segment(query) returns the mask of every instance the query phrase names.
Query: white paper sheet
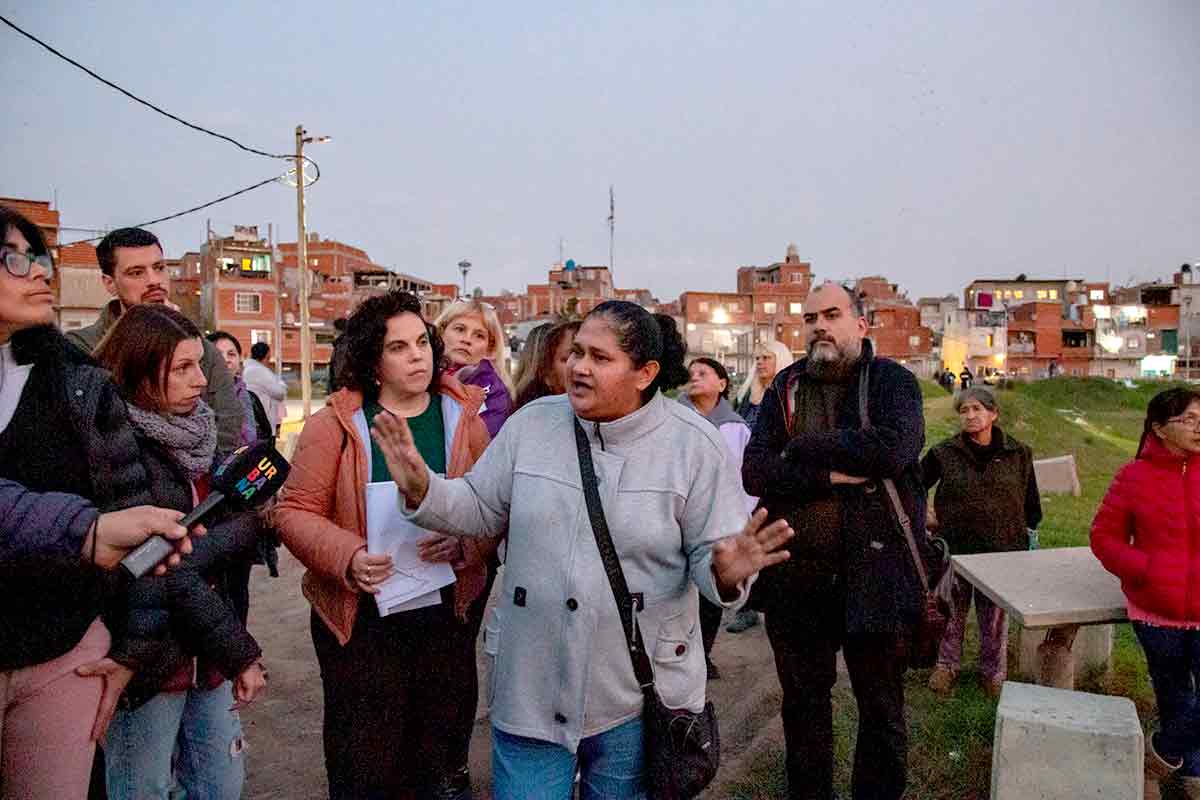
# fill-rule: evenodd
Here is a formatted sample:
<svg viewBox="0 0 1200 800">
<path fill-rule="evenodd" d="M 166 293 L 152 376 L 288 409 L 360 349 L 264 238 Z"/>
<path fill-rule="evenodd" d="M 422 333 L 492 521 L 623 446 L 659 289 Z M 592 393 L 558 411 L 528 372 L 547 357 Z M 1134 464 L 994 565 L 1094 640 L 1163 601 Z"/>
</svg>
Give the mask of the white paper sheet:
<svg viewBox="0 0 1200 800">
<path fill-rule="evenodd" d="M 368 483 L 366 488 L 367 532 L 367 548 L 369 553 L 392 555 L 395 574 L 380 585 L 380 592 L 374 596 L 381 616 L 440 603 L 440 588 L 455 582 L 455 576 L 449 564 L 441 563 L 431 564 L 420 559 L 417 550 L 417 542 L 431 533 L 411 523 L 400 513 L 398 488 L 393 481 Z"/>
</svg>

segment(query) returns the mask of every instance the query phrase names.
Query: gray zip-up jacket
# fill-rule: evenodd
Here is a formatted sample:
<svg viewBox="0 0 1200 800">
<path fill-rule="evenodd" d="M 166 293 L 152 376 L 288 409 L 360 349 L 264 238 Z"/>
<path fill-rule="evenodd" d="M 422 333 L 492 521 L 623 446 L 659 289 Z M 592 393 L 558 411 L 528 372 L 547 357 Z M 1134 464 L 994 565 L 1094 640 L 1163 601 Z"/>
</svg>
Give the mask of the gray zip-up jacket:
<svg viewBox="0 0 1200 800">
<path fill-rule="evenodd" d="M 573 424 L 575 415 L 565 395 L 535 400 L 513 415 L 466 477 L 450 481 L 431 474 L 428 495 L 409 518 L 422 527 L 459 535 L 496 536 L 509 531 L 501 596 L 486 631 L 485 648 L 495 658 L 490 696 L 492 724 L 511 734 L 557 743 L 574 752 L 581 738 L 606 731 L 641 714 L 643 698 L 634 675 L 617 609 L 590 524 L 582 489 Z M 740 533 L 748 518 L 740 481 L 721 436 L 707 420 L 658 394 L 638 411 L 610 423 L 582 422 L 589 438 L 607 523 L 631 592 L 645 601 L 638 619 L 654 668 L 657 689 L 666 706 L 700 711 L 705 701 L 706 668 L 698 621 L 698 590 L 725 607 L 739 607 L 748 593 L 748 580 L 734 602 L 721 602 L 711 568 L 712 546 L 722 538 Z"/>
</svg>

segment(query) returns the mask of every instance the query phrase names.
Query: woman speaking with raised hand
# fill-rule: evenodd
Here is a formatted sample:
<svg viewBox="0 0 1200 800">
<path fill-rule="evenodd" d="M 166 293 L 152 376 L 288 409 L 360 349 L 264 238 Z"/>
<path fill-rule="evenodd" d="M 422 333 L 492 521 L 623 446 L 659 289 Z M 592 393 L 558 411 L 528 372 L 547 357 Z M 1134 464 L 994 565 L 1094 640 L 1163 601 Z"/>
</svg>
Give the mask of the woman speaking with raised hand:
<svg viewBox="0 0 1200 800">
<path fill-rule="evenodd" d="M 416 524 L 453 535 L 496 536 L 508 532 L 508 553 L 496 616 L 489 623 L 484 646 L 495 659 L 491 691 L 494 793 L 498 800 L 566 800 L 578 769 L 582 798 L 644 798 L 643 697 L 586 506 L 578 457 L 590 451 L 604 513 L 630 593 L 640 608 L 637 620 L 653 667 L 655 688 L 665 707 L 701 711 L 705 702 L 706 669 L 699 628 L 698 592 L 727 607 L 741 604 L 757 571 L 788 558 L 777 549 L 792 535 L 784 522 L 763 527 L 764 513 L 749 520 L 738 477 L 721 436 L 707 421 L 663 397 L 659 390 L 684 383 L 683 344 L 676 330 L 665 332 L 649 313 L 632 303 L 610 300 L 589 313 L 573 343 L 568 394 L 538 399 L 514 414 L 473 469 L 460 480 L 441 479 L 428 469 L 404 420 L 378 416 L 372 432 Z"/>
</svg>

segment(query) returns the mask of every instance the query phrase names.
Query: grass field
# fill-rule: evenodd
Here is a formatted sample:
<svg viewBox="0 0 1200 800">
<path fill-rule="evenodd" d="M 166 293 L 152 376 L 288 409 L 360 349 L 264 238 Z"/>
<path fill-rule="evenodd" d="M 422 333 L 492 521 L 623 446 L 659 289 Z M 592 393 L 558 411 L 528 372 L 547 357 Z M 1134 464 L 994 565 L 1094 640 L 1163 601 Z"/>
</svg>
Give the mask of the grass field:
<svg viewBox="0 0 1200 800">
<path fill-rule="evenodd" d="M 1000 390 L 1001 428 L 1032 447 L 1036 458 L 1074 454 L 1082 487 L 1082 496 L 1043 495 L 1044 520 L 1039 531 L 1042 548 L 1087 545 L 1091 519 L 1116 469 L 1133 457 L 1141 431 L 1146 403 L 1167 384 L 1147 383 L 1130 388 L 1108 380 L 1060 378 Z M 977 642 L 973 628 L 968 631 L 967 650 L 955 694 L 944 699 L 927 690 L 928 670 L 908 673 L 906 695 L 910 725 L 909 800 L 984 800 L 989 794 L 995 703 L 979 689 L 976 670 Z M 1119 625 L 1116 632 L 1112 678 L 1103 686 L 1093 679 L 1080 689 L 1130 697 L 1137 705 L 1144 726 L 1154 727 L 1154 700 L 1143 656 L 1128 625 Z M 733 797 L 756 800 L 786 796 L 782 750 L 759 754 Z M 838 790 L 848 799 L 849 773 L 857 715 L 850 689 L 840 683 L 834 692 Z M 958 431 L 952 398 L 934 383 L 923 380 L 928 445 L 935 444 Z"/>
</svg>

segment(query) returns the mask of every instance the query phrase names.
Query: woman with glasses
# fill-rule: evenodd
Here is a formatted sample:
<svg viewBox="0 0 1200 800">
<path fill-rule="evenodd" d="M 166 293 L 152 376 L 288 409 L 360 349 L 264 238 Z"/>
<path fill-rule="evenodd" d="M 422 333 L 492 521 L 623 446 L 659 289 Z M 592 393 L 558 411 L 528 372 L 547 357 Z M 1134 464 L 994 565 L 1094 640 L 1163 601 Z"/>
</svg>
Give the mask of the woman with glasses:
<svg viewBox="0 0 1200 800">
<path fill-rule="evenodd" d="M 435 324 L 445 345 L 444 370 L 464 384 L 481 387 L 485 393 L 485 403 L 480 415 L 487 427 L 490 436 L 494 438 L 512 411 L 514 391 L 506 363 L 507 344 L 504 332 L 494 309 L 490 304 L 466 300 L 453 303 L 437 319 Z"/>
<path fill-rule="evenodd" d="M 1092 523 L 1091 548 L 1107 570 L 1120 578 L 1132 626 L 1144 650 L 1158 706 L 1159 731 L 1146 739 L 1144 796 L 1150 800 L 1161 797 L 1160 781 L 1178 773 L 1186 798 L 1200 799 L 1200 682 L 1200 590 L 1200 456 L 1200 392 L 1185 387 L 1162 391 L 1150 401 L 1136 458 L 1117 472 Z"/>
<path fill-rule="evenodd" d="M 925 489 L 938 488 L 927 524 L 936 527 L 954 554 L 1027 550 L 1030 542 L 1029 531 L 1038 528 L 1042 514 L 1031 449 L 995 425 L 1001 411 L 994 395 L 987 387 L 965 388 L 955 399 L 961 432 L 933 447 L 921 461 Z M 960 576 L 953 586 L 954 610 L 942 641 L 937 664 L 927 684 L 934 692 L 949 693 L 959 674 L 968 610 L 974 600 L 980 636 L 980 677 L 984 690 L 997 698 L 1006 676 L 1008 620 L 1005 612 Z"/>
<path fill-rule="evenodd" d="M 110 635 L 99 615 L 114 595 L 106 549 L 99 546 L 101 517 L 95 517 L 82 537 L 82 558 L 77 533 L 69 547 L 27 547 L 21 555 L 0 561 L 3 602 L 0 613 L 0 792 L 4 797 L 71 800 L 86 797 L 96 741 L 102 736 L 128 678 L 123 672 L 83 669 L 109 653 Z M 102 513 L 150 503 L 149 485 L 124 404 L 105 372 L 68 342 L 54 326 L 53 263 L 40 229 L 14 210 L 0 206 L 0 429 L 0 477 L 33 492 L 63 493 L 87 499 Z M 57 537 L 55 525 L 38 531 L 25 526 L 25 536 Z"/>
</svg>

